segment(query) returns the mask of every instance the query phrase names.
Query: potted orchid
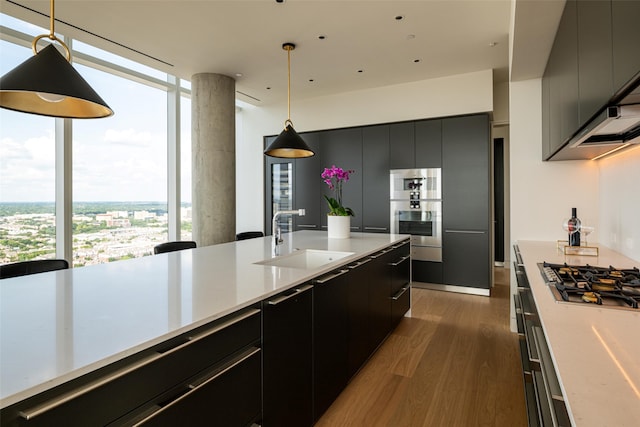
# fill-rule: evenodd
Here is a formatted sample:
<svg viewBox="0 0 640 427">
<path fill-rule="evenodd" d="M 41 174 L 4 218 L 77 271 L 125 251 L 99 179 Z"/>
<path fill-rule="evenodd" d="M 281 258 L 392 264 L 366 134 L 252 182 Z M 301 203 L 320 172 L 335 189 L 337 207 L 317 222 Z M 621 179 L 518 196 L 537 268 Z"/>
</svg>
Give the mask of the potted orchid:
<svg viewBox="0 0 640 427">
<path fill-rule="evenodd" d="M 355 215 L 352 209 L 342 205 L 342 187 L 345 182 L 349 180 L 349 176 L 356 171 L 342 169 L 334 165 L 330 168 L 325 168 L 321 175 L 324 181 L 335 194 L 335 198 L 324 195 L 329 207 L 329 211 L 327 219 L 328 233 L 328 238 L 348 238 L 350 235 L 350 217 Z"/>
</svg>

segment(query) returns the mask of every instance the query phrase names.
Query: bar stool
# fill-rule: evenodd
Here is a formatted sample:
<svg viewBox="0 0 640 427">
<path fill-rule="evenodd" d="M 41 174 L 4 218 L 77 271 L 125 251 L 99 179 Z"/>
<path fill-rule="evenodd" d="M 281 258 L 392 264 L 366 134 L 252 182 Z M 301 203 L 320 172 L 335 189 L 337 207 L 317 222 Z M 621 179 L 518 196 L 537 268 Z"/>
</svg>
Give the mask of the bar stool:
<svg viewBox="0 0 640 427">
<path fill-rule="evenodd" d="M 18 262 L 2 265 L 0 265 L 0 279 L 10 278 L 39 273 L 58 270 L 67 269 L 69 268 L 69 263 L 63 259 L 46 259 L 44 260 L 34 260 Z"/>
<path fill-rule="evenodd" d="M 196 242 L 194 241 L 175 241 L 171 242 L 167 242 L 159 244 L 154 247 L 154 254 L 158 254 L 176 251 L 187 249 L 192 249 L 197 247 Z"/>
</svg>

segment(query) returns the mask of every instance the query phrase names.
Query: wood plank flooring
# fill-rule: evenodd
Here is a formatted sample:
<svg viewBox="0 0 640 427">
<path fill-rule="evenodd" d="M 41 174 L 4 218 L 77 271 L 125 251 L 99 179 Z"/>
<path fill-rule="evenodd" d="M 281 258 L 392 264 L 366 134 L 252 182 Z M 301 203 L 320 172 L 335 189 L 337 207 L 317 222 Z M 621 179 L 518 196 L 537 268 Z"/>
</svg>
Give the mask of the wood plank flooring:
<svg viewBox="0 0 640 427">
<path fill-rule="evenodd" d="M 316 425 L 320 427 L 347 426 L 388 426 L 399 427 L 430 426 L 527 426 L 526 414 L 517 335 L 509 331 L 509 269 L 496 268 L 496 283 L 491 297 L 476 296 L 412 288 L 412 317 L 405 317 L 398 326 L 356 376 Z"/>
</svg>

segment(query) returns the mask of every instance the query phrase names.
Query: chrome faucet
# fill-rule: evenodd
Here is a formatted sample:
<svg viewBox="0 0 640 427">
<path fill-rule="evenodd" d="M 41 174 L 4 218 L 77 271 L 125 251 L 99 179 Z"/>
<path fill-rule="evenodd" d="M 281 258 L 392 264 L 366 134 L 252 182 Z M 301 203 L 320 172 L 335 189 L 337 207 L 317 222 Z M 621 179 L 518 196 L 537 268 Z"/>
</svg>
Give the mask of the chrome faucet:
<svg viewBox="0 0 640 427">
<path fill-rule="evenodd" d="M 305 215 L 305 209 L 300 209 L 296 210 L 291 210 L 277 211 L 274 215 L 272 221 L 272 230 L 273 234 L 272 245 L 274 257 L 280 255 L 280 246 L 283 242 L 282 236 L 281 229 L 277 221 L 278 217 L 283 214 L 287 214 L 303 216 Z"/>
</svg>

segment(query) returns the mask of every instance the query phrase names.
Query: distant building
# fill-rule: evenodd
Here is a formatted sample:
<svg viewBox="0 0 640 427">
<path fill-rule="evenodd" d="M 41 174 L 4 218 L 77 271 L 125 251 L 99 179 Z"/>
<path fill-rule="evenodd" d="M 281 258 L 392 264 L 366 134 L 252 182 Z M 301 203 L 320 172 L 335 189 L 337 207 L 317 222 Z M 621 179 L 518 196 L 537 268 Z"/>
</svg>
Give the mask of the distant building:
<svg viewBox="0 0 640 427">
<path fill-rule="evenodd" d="M 141 210 L 143 211 L 134 211 L 134 219 L 137 220 L 145 220 L 152 219 L 156 217 L 156 214 L 145 210 Z"/>
<path fill-rule="evenodd" d="M 129 216 L 128 211 L 109 211 L 106 213 L 112 215 L 113 218 L 128 218 Z"/>
<path fill-rule="evenodd" d="M 113 220 L 113 215 L 109 214 L 111 213 L 107 213 L 105 214 L 97 214 L 96 216 L 96 220 L 99 221 L 103 221 L 108 222 Z"/>
</svg>

